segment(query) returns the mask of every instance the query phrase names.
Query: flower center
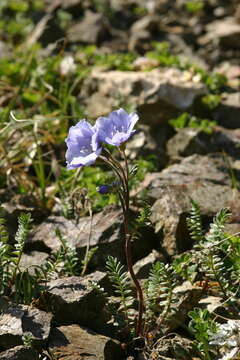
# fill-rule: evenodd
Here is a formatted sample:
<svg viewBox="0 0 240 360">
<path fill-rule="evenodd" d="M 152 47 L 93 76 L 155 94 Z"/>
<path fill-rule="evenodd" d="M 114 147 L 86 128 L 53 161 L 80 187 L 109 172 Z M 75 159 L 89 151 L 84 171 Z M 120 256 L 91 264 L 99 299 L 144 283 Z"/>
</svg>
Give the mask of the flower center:
<svg viewBox="0 0 240 360">
<path fill-rule="evenodd" d="M 123 124 L 122 126 L 118 126 L 114 125 L 112 130 L 111 133 L 112 138 L 115 134 L 120 133 L 124 133 L 125 131 Z"/>
<path fill-rule="evenodd" d="M 85 146 L 81 146 L 80 150 L 79 151 L 80 155 L 83 156 L 88 155 L 91 151 L 90 147 Z"/>
</svg>

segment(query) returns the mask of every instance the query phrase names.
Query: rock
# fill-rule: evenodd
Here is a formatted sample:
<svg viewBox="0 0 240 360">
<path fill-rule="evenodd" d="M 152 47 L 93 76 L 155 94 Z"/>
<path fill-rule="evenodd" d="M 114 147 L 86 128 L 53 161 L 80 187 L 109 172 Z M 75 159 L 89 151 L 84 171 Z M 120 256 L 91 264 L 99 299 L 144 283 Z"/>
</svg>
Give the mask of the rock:
<svg viewBox="0 0 240 360">
<path fill-rule="evenodd" d="M 209 296 L 205 295 L 199 302 L 199 307 L 206 309 L 211 313 L 213 313 L 213 312 L 223 316 L 227 316 L 226 311 L 225 309 L 225 314 L 223 314 L 224 304 L 223 305 L 223 300 L 221 297 L 215 296 Z M 221 310 L 220 312 L 218 311 Z"/>
<path fill-rule="evenodd" d="M 103 309 L 105 304 L 105 300 L 102 296 L 98 296 L 96 290 L 94 290 L 90 284 L 92 280 L 105 289 L 109 289 L 109 284 L 107 276 L 105 273 L 98 271 L 84 277 L 78 277 L 76 276 L 60 278 L 49 282 L 46 289 L 35 303 L 35 306 L 43 310 L 52 312 L 55 321 L 60 325 L 72 324 L 73 323 L 89 327 L 94 330 L 106 334 L 110 334 L 112 330 L 111 326 L 107 325 L 108 315 Z"/>
<path fill-rule="evenodd" d="M 166 319 L 160 316 L 157 322 L 159 327 L 164 326 L 167 333 L 174 331 L 177 327 L 178 329 L 184 323 L 188 317 L 188 312 L 198 305 L 200 299 L 201 299 L 203 291 L 201 287 L 196 286 L 192 285 L 190 281 L 186 281 L 179 286 L 175 287 L 173 291 L 173 297 L 178 301 L 174 304 L 173 315 Z"/>
<path fill-rule="evenodd" d="M 120 250 L 122 237 L 121 227 L 122 225 L 122 218 L 121 211 L 109 208 L 106 208 L 103 212 L 93 215 L 92 226 L 91 230 L 90 228 L 91 222 L 89 217 L 82 217 L 77 224 L 75 220 L 66 219 L 62 216 L 51 216 L 34 229 L 32 236 L 26 244 L 27 249 L 49 252 L 53 250 L 55 251 L 60 248 L 61 244 L 57 235 L 56 234 L 56 229 L 59 229 L 63 237 L 81 253 L 84 254 L 87 245 L 90 229 L 91 232 L 90 246 L 93 247 L 99 244 L 101 249 L 102 245 L 107 255 L 112 253 L 111 249 L 117 246 L 116 252 Z"/>
<path fill-rule="evenodd" d="M 49 342 L 49 348 L 51 352 L 56 360 L 60 359 L 77 360 L 90 360 L 94 359 L 103 360 L 119 360 L 123 359 L 123 352 L 119 342 L 110 338 L 96 333 L 88 329 L 81 327 L 77 325 L 72 325 L 70 326 L 62 326 L 57 328 L 53 328 L 50 335 Z"/>
<path fill-rule="evenodd" d="M 174 164 L 166 168 L 160 172 L 153 174 L 150 178 L 152 179 L 149 186 L 149 190 L 148 194 L 150 198 L 155 199 L 159 198 L 158 190 L 161 186 L 176 185 L 186 185 L 196 182 L 201 183 L 205 183 L 222 185 L 231 186 L 231 180 L 229 177 L 229 169 L 223 156 L 216 154 L 211 154 L 207 156 L 203 156 L 196 154 L 185 158 L 178 164 Z"/>
<path fill-rule="evenodd" d="M 75 42 L 90 44 L 96 44 L 102 42 L 110 37 L 110 26 L 107 21 L 107 20 L 103 15 L 98 13 L 94 13 L 90 11 L 86 11 L 85 15 L 82 21 L 71 26 L 68 31 L 67 38 L 70 43 Z"/>
<path fill-rule="evenodd" d="M 79 13 L 81 14 L 83 10 L 83 6 L 84 0 L 62 0 L 61 3 L 61 8 L 65 10 L 70 11 L 74 14 L 78 15 L 79 17 Z"/>
<path fill-rule="evenodd" d="M 186 338 L 174 334 L 168 338 L 163 337 L 157 341 L 150 355 L 149 360 L 169 360 L 173 359 L 184 360 L 192 360 L 193 358 L 197 360 L 201 358 L 196 358 L 197 353 L 193 349 L 193 345 L 192 341 Z"/>
<path fill-rule="evenodd" d="M 151 129 L 149 125 L 140 125 L 137 131 L 131 139 L 127 142 L 126 147 L 126 154 L 129 159 L 136 159 L 142 157 L 146 159 L 149 157 L 156 156 L 155 163 L 158 169 L 164 168 L 167 164 L 168 158 L 166 154 L 166 143 L 169 138 L 174 134 L 174 132 L 171 126 L 167 124 L 163 124 L 155 128 Z"/>
<path fill-rule="evenodd" d="M 134 60 L 133 65 L 135 71 L 139 71 L 149 70 L 153 68 L 155 68 L 159 66 L 159 64 L 158 60 L 149 58 L 142 56 L 137 58 Z"/>
<path fill-rule="evenodd" d="M 239 40 L 240 36 L 240 24 L 239 24 L 235 21 L 234 17 L 226 17 L 223 19 L 214 21 L 207 25 L 206 29 L 208 34 L 204 36 L 201 40 L 201 44 L 203 45 L 210 41 L 218 42 L 220 46 L 227 49 L 230 48 L 240 48 Z"/>
<path fill-rule="evenodd" d="M 172 160 L 177 160 L 183 156 L 190 156 L 194 154 L 207 154 L 208 152 L 212 152 L 211 135 L 199 129 L 185 128 L 178 131 L 176 135 L 169 140 L 167 144 L 167 152 L 169 156 Z"/>
<path fill-rule="evenodd" d="M 240 86 L 240 67 L 239 65 L 234 63 L 234 59 L 232 59 L 232 63 L 230 59 L 230 61 L 225 61 L 217 65 L 213 70 L 213 72 L 223 74 L 227 79 L 226 85 L 235 90 L 236 91 L 238 91 Z M 227 93 L 225 94 L 227 96 L 230 95 L 228 96 L 232 95 Z M 224 93 L 222 97 L 221 95 L 221 99 L 224 95 Z"/>
<path fill-rule="evenodd" d="M 25 334 L 31 334 L 32 338 L 32 342 L 33 346 L 42 348 L 46 343 L 50 330 L 50 325 L 52 317 L 51 314 L 32 307 L 31 306 L 15 304 L 8 301 L 5 297 L 1 297 L 0 300 L 0 346 L 5 349 L 8 349 L 23 344 L 22 336 Z"/>
<path fill-rule="evenodd" d="M 157 262 L 158 261 L 162 261 L 163 259 L 163 257 L 155 250 L 153 250 L 149 255 L 135 263 L 133 268 L 134 270 L 134 272 L 138 279 L 144 279 L 148 278 L 150 270 L 151 270 L 153 264 Z"/>
<path fill-rule="evenodd" d="M 33 251 L 33 252 L 26 254 L 24 253 L 21 257 L 20 263 L 19 266 L 21 271 L 27 270 L 28 268 L 29 273 L 32 274 L 34 273 L 34 266 L 38 265 L 42 265 L 45 262 L 49 255 L 47 253 L 43 252 Z"/>
<path fill-rule="evenodd" d="M 220 125 L 225 127 L 227 128 L 234 129 L 239 128 L 240 120 L 240 92 L 234 92 L 236 93 L 224 94 L 223 95 L 221 103 L 213 113 L 214 120 Z"/>
<path fill-rule="evenodd" d="M 169 157 L 173 160 L 179 160 L 181 157 L 190 156 L 194 154 L 205 154 L 215 152 L 221 152 L 223 151 L 233 157 L 238 158 L 240 157 L 239 149 L 240 145 L 240 133 L 239 129 L 231 130 L 226 129 L 221 127 L 215 127 L 212 133 L 207 133 L 200 129 L 187 128 L 181 129 L 177 132 L 177 134 L 170 139 L 167 144 L 167 150 Z"/>
<path fill-rule="evenodd" d="M 187 63 L 185 62 L 190 63 L 202 68 L 203 69 L 208 70 L 209 68 L 209 64 L 208 64 L 204 61 L 203 57 L 198 56 L 198 54 L 194 50 L 192 46 L 192 41 L 190 44 L 185 41 L 183 36 L 180 34 L 171 33 L 171 32 L 167 34 L 167 40 L 171 45 L 171 51 L 179 57 L 181 61 Z"/>
<path fill-rule="evenodd" d="M 139 32 L 134 32 L 129 39 L 128 46 L 128 50 L 131 52 L 136 52 L 142 54 L 143 54 L 147 51 L 151 50 L 151 42 L 152 36 L 150 32 L 146 31 L 141 31 Z"/>
<path fill-rule="evenodd" d="M 17 230 L 18 222 L 18 218 L 21 213 L 31 213 L 31 216 L 35 223 L 41 222 L 48 214 L 48 210 L 41 207 L 36 199 L 32 195 L 24 194 L 16 194 L 10 199 L 6 199 L 2 201 L 1 206 L 4 210 L 4 216 L 11 240 L 14 237 Z"/>
<path fill-rule="evenodd" d="M 143 17 L 138 20 L 132 25 L 130 30 L 132 34 L 137 33 L 144 31 L 146 31 L 152 33 L 158 31 L 160 26 L 161 20 L 160 16 L 155 14 L 151 14 Z"/>
<path fill-rule="evenodd" d="M 85 254 L 89 236 L 91 222 L 90 217 L 84 217 L 80 218 L 79 223 L 75 221 L 67 219 L 61 216 L 50 216 L 45 222 L 36 227 L 26 244 L 27 251 L 33 251 L 33 250 L 46 252 L 55 251 L 60 248 L 60 242 L 56 232 L 57 227 L 62 235 L 71 245 L 75 247 L 81 259 L 83 259 Z M 91 260 L 90 267 L 105 267 L 107 257 L 111 255 L 118 258 L 122 262 L 126 262 L 124 250 L 124 239 L 122 226 L 122 211 L 110 206 L 106 208 L 101 212 L 93 215 L 90 244 L 90 248 L 98 246 L 98 248 Z M 146 231 L 142 235 L 141 239 L 134 240 L 133 245 L 133 259 L 136 260 L 148 254 L 154 246 L 154 234 Z M 148 240 L 144 238 L 148 234 Z"/>
<path fill-rule="evenodd" d="M 201 83 L 186 79 L 183 72 L 177 69 L 171 68 L 155 69 L 148 72 L 118 71 L 110 71 L 106 72 L 97 70 L 94 70 L 82 87 L 82 102 L 85 99 L 89 116 L 95 118 L 99 116 L 104 115 L 109 112 L 110 106 L 116 108 L 116 100 L 120 97 L 127 100 L 129 104 L 133 104 L 139 114 L 142 121 L 151 125 L 165 122 L 169 119 L 175 116 L 178 110 L 186 109 L 191 107 L 196 97 L 207 93 L 206 87 Z M 105 107 L 105 101 L 107 105 L 106 110 L 102 107 L 99 108 L 96 104 L 96 95 L 97 93 Z"/>
<path fill-rule="evenodd" d="M 213 133 L 212 140 L 213 146 L 215 151 L 222 152 L 224 151 L 227 154 L 236 159 L 240 159 L 239 147 L 240 149 L 240 129 L 227 129 L 220 127 L 216 127 L 214 132 Z"/>
<path fill-rule="evenodd" d="M 49 16 L 49 20 L 47 21 L 43 31 L 42 32 L 42 33 L 36 34 L 40 37 L 35 40 L 35 41 L 39 41 L 43 47 L 44 48 L 48 46 L 50 44 L 52 44 L 59 41 L 59 39 L 65 38 L 65 34 L 62 28 L 60 27 L 56 16 Z M 30 44 L 34 40 L 29 40 Z"/>
<path fill-rule="evenodd" d="M 39 354 L 36 350 L 31 347 L 23 346 L 20 345 L 13 348 L 0 353 L 0 360 L 39 360 Z"/>
<path fill-rule="evenodd" d="M 186 220 L 191 208 L 190 198 L 199 204 L 203 218 L 209 220 L 223 207 L 229 207 L 235 217 L 239 212 L 239 205 L 240 196 L 238 191 L 231 189 L 231 180 L 229 176 L 227 165 L 221 157 L 215 157 L 194 155 L 186 158 L 179 164 L 172 165 L 165 169 L 160 173 L 156 173 L 155 178 L 150 183 L 148 193 L 149 198 L 153 200 L 156 199 L 152 207 L 151 221 L 155 227 L 155 232 L 162 235 L 163 239 L 161 244 L 170 256 L 191 248 L 192 242 L 189 236 L 187 227 Z"/>
</svg>

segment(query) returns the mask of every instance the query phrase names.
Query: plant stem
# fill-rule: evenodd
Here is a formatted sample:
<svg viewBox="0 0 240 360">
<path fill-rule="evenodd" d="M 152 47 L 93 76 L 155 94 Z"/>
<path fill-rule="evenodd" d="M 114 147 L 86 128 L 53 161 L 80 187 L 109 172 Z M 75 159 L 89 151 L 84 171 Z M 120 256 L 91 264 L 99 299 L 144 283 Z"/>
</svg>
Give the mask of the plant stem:
<svg viewBox="0 0 240 360">
<path fill-rule="evenodd" d="M 129 175 L 127 159 L 124 149 L 121 149 L 120 152 L 122 153 L 124 160 L 125 164 L 124 181 L 126 184 L 125 205 L 126 209 L 125 212 L 123 209 L 124 218 L 125 240 L 125 252 L 127 263 L 128 269 L 137 291 L 139 303 L 137 323 L 136 326 L 136 335 L 138 336 L 142 335 L 142 322 L 144 307 L 144 302 L 142 289 L 140 284 L 134 272 L 133 267 L 132 259 L 131 244 L 131 236 L 129 230 L 129 192 L 128 181 Z"/>
<path fill-rule="evenodd" d="M 120 201 L 122 208 L 124 219 L 125 245 L 124 247 L 128 270 L 136 288 L 139 302 L 138 315 L 136 327 L 135 331 L 137 336 L 142 335 L 143 321 L 144 302 L 142 289 L 140 284 L 134 272 L 133 267 L 131 247 L 131 235 L 129 229 L 129 191 L 128 180 L 129 176 L 127 159 L 124 150 L 119 148 L 120 152 L 124 159 L 125 168 L 113 158 L 109 152 L 105 150 L 105 156 L 99 156 L 107 165 L 109 165 L 116 174 L 119 179 L 121 183 L 122 189 L 118 191 Z"/>
</svg>

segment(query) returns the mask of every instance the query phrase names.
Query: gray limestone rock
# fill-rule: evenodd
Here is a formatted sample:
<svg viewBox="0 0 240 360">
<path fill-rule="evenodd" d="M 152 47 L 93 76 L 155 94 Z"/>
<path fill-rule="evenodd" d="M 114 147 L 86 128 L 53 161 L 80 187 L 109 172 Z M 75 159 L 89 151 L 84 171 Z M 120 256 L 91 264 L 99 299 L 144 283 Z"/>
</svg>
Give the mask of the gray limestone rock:
<svg viewBox="0 0 240 360">
<path fill-rule="evenodd" d="M 167 144 L 167 151 L 170 158 L 174 160 L 185 156 L 189 156 L 195 154 L 202 154 L 202 155 L 206 154 L 212 150 L 211 135 L 203 131 L 198 129 L 189 128 L 185 128 L 178 131 L 176 135 L 169 140 Z"/>
<path fill-rule="evenodd" d="M 198 203 L 203 217 L 210 219 L 223 207 L 229 207 L 233 214 L 233 219 L 239 212 L 239 205 L 240 196 L 237 190 L 231 188 L 231 180 L 228 167 L 222 158 L 218 156 L 204 156 L 194 155 L 184 159 L 180 164 L 175 164 L 165 169 L 160 173 L 157 173 L 148 186 L 148 194 L 153 203 L 151 220 L 155 227 L 156 233 L 162 234 L 162 240 L 161 244 L 170 256 L 191 248 L 192 244 L 188 231 L 186 223 L 186 219 L 189 214 L 191 207 L 191 199 Z"/>
<path fill-rule="evenodd" d="M 30 306 L 11 303 L 4 297 L 0 297 L 0 346 L 7 349 L 23 344 L 22 336 L 25 334 L 31 334 L 32 338 L 33 345 L 41 348 L 45 345 L 50 331 L 50 326 L 52 315 L 46 312 Z"/>
<path fill-rule="evenodd" d="M 200 360 L 200 358 L 195 356 L 197 355 L 195 350 L 193 350 L 193 345 L 192 341 L 188 339 L 175 334 L 171 336 L 162 338 L 157 341 L 150 355 L 149 360 L 156 360 L 154 359 L 163 360 L 169 360 L 173 359 L 184 360 L 191 360 L 193 359 Z"/>
<path fill-rule="evenodd" d="M 48 254 L 44 252 L 32 251 L 34 252 L 23 254 L 22 254 L 19 266 L 21 270 L 21 271 L 28 270 L 30 274 L 34 273 L 34 267 L 37 266 L 41 265 L 45 262 L 48 257 Z"/>
<path fill-rule="evenodd" d="M 15 347 L 0 353 L 0 360 L 39 360 L 39 354 L 36 350 L 31 347 L 29 347 L 20 345 Z"/>
<path fill-rule="evenodd" d="M 94 359 L 103 360 L 121 360 L 123 357 L 123 353 L 121 346 L 119 342 L 110 338 L 96 333 L 86 328 L 83 328 L 77 325 L 72 325 L 68 326 L 62 326 L 57 328 L 53 328 L 50 335 L 49 342 L 49 347 L 51 352 L 56 360 L 65 358 L 69 360 L 90 360 Z"/>
<path fill-rule="evenodd" d="M 240 158 L 240 130 L 238 129 L 231 130 L 216 126 L 211 133 L 207 133 L 200 129 L 187 128 L 181 129 L 177 132 L 177 134 L 170 139 L 167 144 L 167 150 L 169 157 L 173 160 L 178 160 L 182 157 L 190 156 L 194 154 L 200 154 L 204 155 L 210 153 L 223 151 L 231 156 L 236 158 Z"/>
<path fill-rule="evenodd" d="M 220 125 L 230 129 L 235 129 L 239 128 L 240 120 L 240 92 L 233 92 L 235 93 L 223 94 L 221 103 L 220 104 L 213 113 L 214 119 Z"/>
<path fill-rule="evenodd" d="M 186 109 L 191 107 L 196 97 L 208 93 L 205 85 L 199 82 L 194 82 L 185 78 L 184 73 L 177 69 L 172 68 L 154 69 L 148 72 L 118 71 L 113 71 L 103 72 L 95 69 L 83 85 L 81 94 L 82 100 L 86 102 L 89 116 L 94 118 L 101 115 L 108 113 L 111 108 L 116 108 L 118 98 L 127 99 L 128 103 L 134 105 L 142 121 L 151 125 L 165 122 L 176 114 L 178 110 Z M 96 105 L 96 96 L 100 96 L 104 107 Z"/>
<path fill-rule="evenodd" d="M 206 29 L 207 33 L 202 40 L 202 44 L 206 43 L 210 41 L 218 42 L 220 46 L 227 49 L 232 48 L 239 48 L 240 46 L 239 42 L 240 34 L 240 24 L 236 22 L 236 20 L 232 17 L 226 17 L 222 19 L 214 21 L 207 25 Z"/>
<path fill-rule="evenodd" d="M 47 285 L 47 289 L 40 296 L 36 305 L 41 309 L 47 311 L 51 311 L 56 322 L 61 325 L 76 323 L 90 328 L 96 331 L 100 331 L 101 333 L 110 334 L 113 328 L 107 324 L 108 319 L 108 314 L 104 311 L 105 299 L 94 290 L 90 283 L 91 281 L 96 283 L 105 289 L 109 289 L 109 284 L 107 276 L 105 273 L 98 271 L 83 277 L 71 276 L 73 277 L 65 277 L 50 281 Z"/>
<path fill-rule="evenodd" d="M 163 260 L 163 256 L 162 256 L 155 250 L 153 250 L 150 254 L 145 257 L 146 258 L 141 259 L 135 263 L 133 268 L 136 275 L 138 279 L 144 279 L 148 278 L 150 270 L 151 270 L 153 264 L 159 261 Z"/>
<path fill-rule="evenodd" d="M 71 220 L 67 219 L 62 216 L 51 216 L 34 229 L 31 236 L 27 242 L 26 246 L 29 251 L 43 251 L 47 252 L 59 250 L 61 244 L 55 230 L 58 228 L 63 236 L 71 245 L 75 247 L 81 259 L 83 260 L 88 242 L 90 230 L 91 230 L 90 249 L 97 246 L 98 248 L 91 260 L 89 266 L 95 268 L 100 266 L 105 267 L 107 257 L 110 255 L 118 258 L 122 262 L 126 262 L 124 250 L 124 238 L 122 228 L 122 214 L 121 210 L 111 207 L 107 207 L 101 212 L 93 215 L 92 225 L 90 217 L 82 217 L 76 225 L 76 220 Z M 133 240 L 133 258 L 136 260 L 148 254 L 152 249 L 154 245 L 154 234 L 149 230 L 143 230 L 141 237 Z"/>
<path fill-rule="evenodd" d="M 158 321 L 157 319 L 158 326 L 162 326 L 165 327 L 167 333 L 173 331 L 180 326 L 185 323 L 185 322 L 188 317 L 188 312 L 198 305 L 198 303 L 202 296 L 203 292 L 202 288 L 194 285 L 192 285 L 190 281 L 186 281 L 179 286 L 175 287 L 173 291 L 173 296 L 176 300 L 176 302 L 173 306 L 173 311 L 172 316 L 166 319 L 159 317 Z"/>
<path fill-rule="evenodd" d="M 143 31 L 154 32 L 160 29 L 161 18 L 158 15 L 154 14 L 149 14 L 151 15 L 147 15 L 136 21 L 134 23 L 131 27 L 130 31 L 132 32 L 130 33 L 137 33 Z"/>
<path fill-rule="evenodd" d="M 85 15 L 82 21 L 71 26 L 68 31 L 67 36 L 69 42 L 78 42 L 90 44 L 95 44 L 107 39 L 110 35 L 110 26 L 106 19 L 103 15 L 98 13 L 94 13 L 90 11 L 86 11 Z"/>
</svg>

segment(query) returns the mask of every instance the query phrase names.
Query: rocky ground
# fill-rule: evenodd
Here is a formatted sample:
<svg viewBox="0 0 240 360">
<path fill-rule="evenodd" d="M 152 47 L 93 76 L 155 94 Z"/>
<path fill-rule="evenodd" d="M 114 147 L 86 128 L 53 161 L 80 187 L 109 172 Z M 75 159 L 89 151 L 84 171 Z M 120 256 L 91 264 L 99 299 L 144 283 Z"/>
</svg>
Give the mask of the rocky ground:
<svg viewBox="0 0 240 360">
<path fill-rule="evenodd" d="M 235 239 L 227 249 L 239 254 L 240 210 L 239 182 L 240 178 L 240 1 L 210 0 L 198 1 L 176 0 L 99 0 L 21 1 L 0 4 L 3 20 L 0 29 L 0 191 L 1 215 L 7 222 L 0 221 L 1 251 L 6 243 L 6 230 L 13 250 L 20 212 L 31 213 L 33 223 L 25 242 L 16 273 L 6 281 L 8 266 L 0 260 L 1 282 L 8 285 L 0 287 L 0 360 L 65 359 L 69 360 L 90 359 L 147 359 L 152 360 L 183 359 L 220 359 L 232 349 L 210 348 L 207 358 L 206 345 L 211 340 L 199 338 L 189 328 L 189 312 L 196 308 L 207 309 L 209 316 L 220 324 L 232 319 L 239 323 L 239 279 L 229 278 L 237 290 L 229 301 L 221 291 L 221 283 L 217 272 L 214 276 L 197 267 L 196 239 L 191 235 L 187 220 L 191 214 L 192 200 L 198 204 L 202 218 L 204 232 L 209 235 L 209 227 L 215 215 L 223 208 L 228 208 L 231 214 L 224 229 L 228 238 Z M 120 107 L 136 111 L 140 118 L 137 133 L 128 141 L 126 151 L 131 165 L 138 164 L 140 171 L 131 185 L 131 217 L 135 234 L 132 243 L 134 270 L 143 285 L 156 261 L 165 264 L 182 264 L 188 268 L 184 278 L 182 268 L 176 275 L 176 283 L 172 288 L 175 299 L 173 316 L 163 319 L 158 310 L 155 322 L 144 334 L 144 344 L 139 344 L 114 327 L 106 300 L 98 290 L 104 288 L 112 302 L 118 303 L 106 272 L 106 262 L 109 254 L 126 265 L 123 244 L 123 230 L 121 210 L 114 194 L 101 196 L 94 189 L 112 175 L 102 166 L 71 172 L 65 170 L 65 140 L 69 126 L 75 124 L 78 118 L 95 119 Z M 150 223 L 138 228 L 136 220 L 145 202 L 151 207 Z M 239 272 L 239 259 L 232 257 L 227 258 L 228 264 L 235 259 L 232 268 Z M 235 353 L 226 359 L 239 359 L 239 342 Z M 223 262 L 226 249 L 219 247 L 219 252 Z M 83 263 L 87 248 L 90 252 L 89 261 Z M 197 342 L 204 344 L 203 348 L 193 346 Z M 45 278 L 37 271 L 44 270 Z"/>
</svg>

